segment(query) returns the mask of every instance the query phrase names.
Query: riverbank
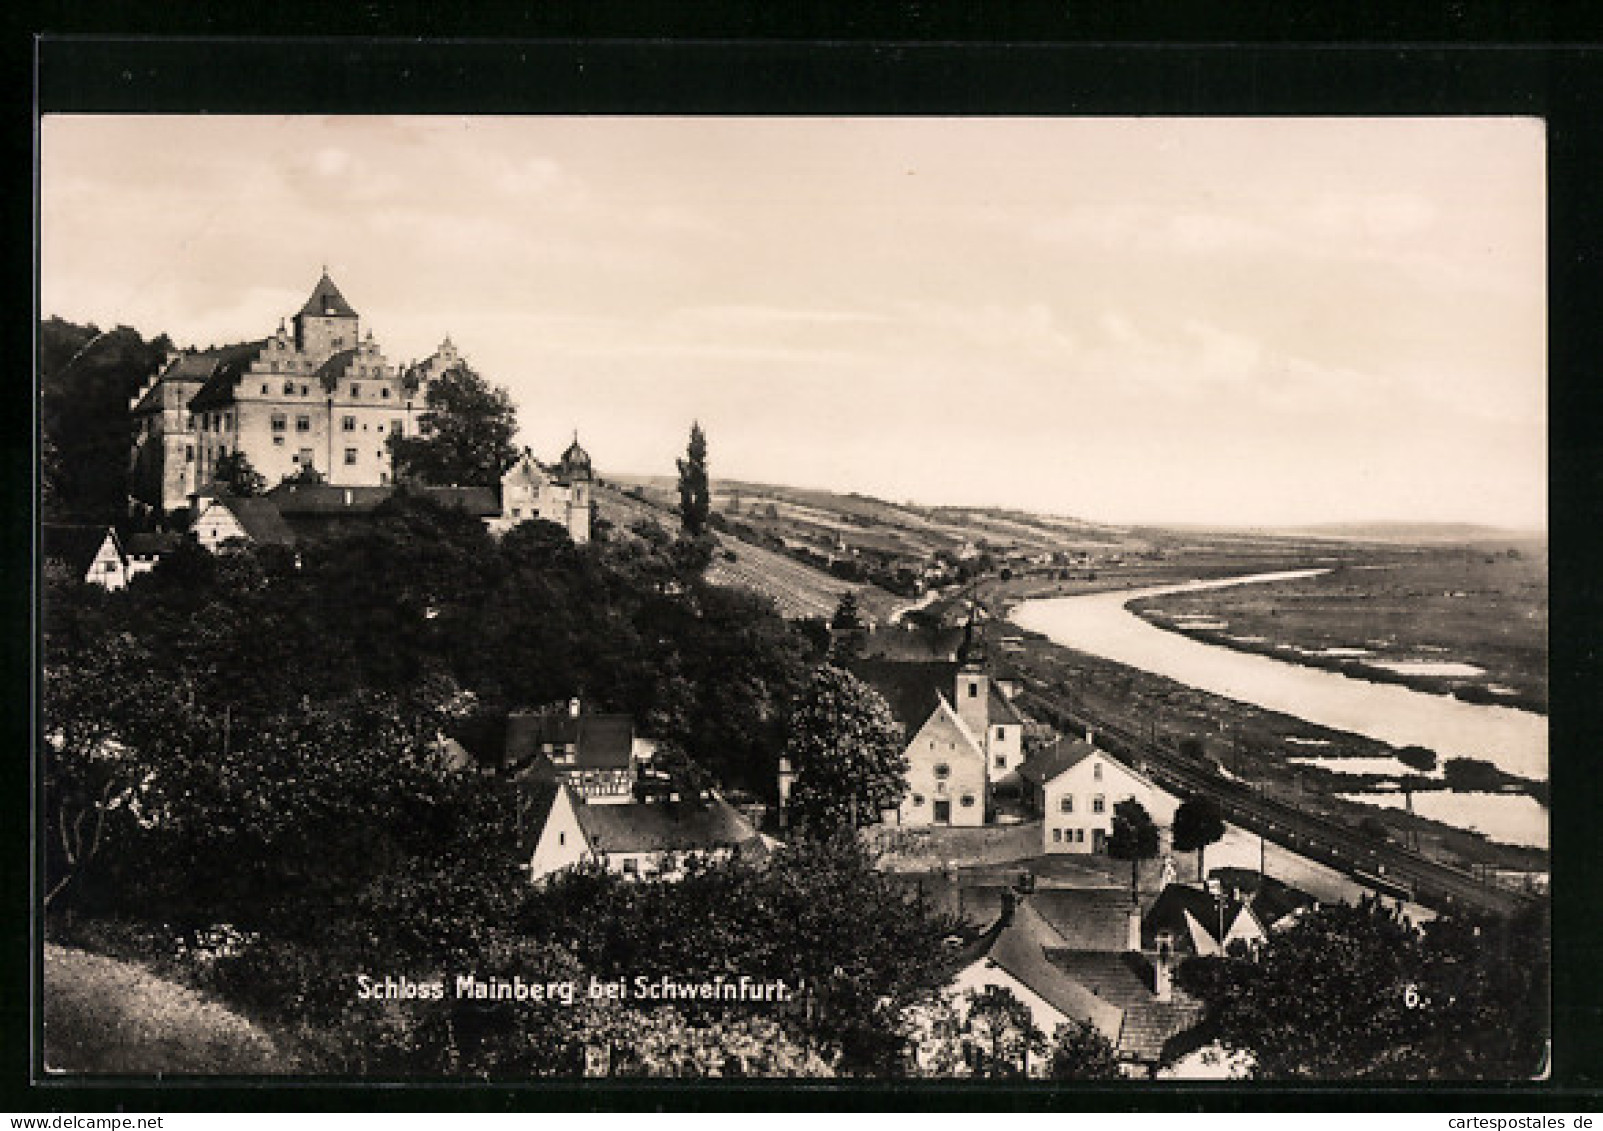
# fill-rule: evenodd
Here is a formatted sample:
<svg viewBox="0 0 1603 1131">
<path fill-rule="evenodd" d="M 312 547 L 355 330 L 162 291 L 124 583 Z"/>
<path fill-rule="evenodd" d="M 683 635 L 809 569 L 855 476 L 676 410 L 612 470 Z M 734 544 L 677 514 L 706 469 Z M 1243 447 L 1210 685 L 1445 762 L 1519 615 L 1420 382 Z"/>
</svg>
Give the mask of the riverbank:
<svg viewBox="0 0 1603 1131">
<path fill-rule="evenodd" d="M 1371 564 L 1340 563 L 1323 576 L 1136 599 L 1129 610 L 1156 627 L 1211 645 L 1331 672 L 1372 683 L 1393 684 L 1478 705 L 1507 707 L 1545 715 L 1548 708 L 1547 681 L 1548 596 L 1545 553 L 1529 547 L 1504 549 L 1459 547 L 1417 551 Z"/>
<path fill-rule="evenodd" d="M 1033 685 L 1085 713 L 1178 750 L 1188 745 L 1223 774 L 1250 782 L 1267 793 L 1300 808 L 1401 843 L 1416 844 L 1423 855 L 1460 868 L 1542 872 L 1548 867 L 1548 853 L 1539 849 L 1495 842 L 1484 836 L 1399 809 L 1383 809 L 1346 800 L 1341 795 L 1362 789 L 1361 780 L 1327 768 L 1291 762 L 1289 755 L 1306 751 L 1332 760 L 1392 758 L 1394 746 L 1353 732 L 1323 727 L 1300 718 L 1213 693 L 1141 669 L 1059 644 L 1010 620 L 998 625 L 1001 637 L 1011 640 L 1006 662 Z"/>
</svg>

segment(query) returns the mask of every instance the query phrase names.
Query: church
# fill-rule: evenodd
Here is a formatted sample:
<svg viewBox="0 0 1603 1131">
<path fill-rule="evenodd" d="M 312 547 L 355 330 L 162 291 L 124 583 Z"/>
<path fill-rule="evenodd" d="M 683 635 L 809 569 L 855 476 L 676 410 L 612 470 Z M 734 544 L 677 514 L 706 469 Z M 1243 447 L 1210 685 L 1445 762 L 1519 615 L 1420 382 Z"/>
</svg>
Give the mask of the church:
<svg viewBox="0 0 1603 1131">
<path fill-rule="evenodd" d="M 325 269 L 300 311 L 265 339 L 174 355 L 132 400 L 131 496 L 166 515 L 211 494 L 219 459 L 241 452 L 271 488 L 287 480 L 318 481 L 330 488 L 386 488 L 394 484 L 388 439 L 419 434 L 429 382 L 464 362 L 448 335 L 430 358 L 404 366 L 393 365 Z M 505 475 L 495 513 L 485 517 L 496 533 L 534 517 L 563 524 L 578 543 L 589 539 L 591 459 L 574 438 L 557 467 L 546 469 L 528 453 Z"/>
</svg>

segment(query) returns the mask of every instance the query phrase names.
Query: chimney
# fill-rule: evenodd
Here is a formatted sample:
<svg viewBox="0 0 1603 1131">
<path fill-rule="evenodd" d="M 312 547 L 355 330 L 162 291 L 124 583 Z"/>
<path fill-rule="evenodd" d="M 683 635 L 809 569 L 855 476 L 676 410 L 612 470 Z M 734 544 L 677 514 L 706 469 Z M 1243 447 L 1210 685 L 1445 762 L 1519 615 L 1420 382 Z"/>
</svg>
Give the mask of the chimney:
<svg viewBox="0 0 1603 1131">
<path fill-rule="evenodd" d="M 353 491 L 349 488 L 344 489 L 344 505 L 348 507 L 353 504 Z"/>
<path fill-rule="evenodd" d="M 1085 732 L 1085 741 L 1090 745 L 1094 746 L 1095 742 L 1095 738 L 1094 731 L 1091 727 L 1087 726 Z"/>
<path fill-rule="evenodd" d="M 581 700 L 577 697 L 569 699 L 568 706 L 568 713 L 570 717 L 579 717 L 581 713 Z"/>
<path fill-rule="evenodd" d="M 1156 1001 L 1165 1002 L 1172 1000 L 1172 971 L 1173 951 L 1172 938 L 1166 931 L 1158 935 L 1156 940 L 1157 950 L 1154 967 L 1154 997 Z"/>
<path fill-rule="evenodd" d="M 1127 922 L 1127 951 L 1139 952 L 1141 948 L 1142 920 L 1139 907 L 1135 906 L 1130 909 Z"/>
</svg>

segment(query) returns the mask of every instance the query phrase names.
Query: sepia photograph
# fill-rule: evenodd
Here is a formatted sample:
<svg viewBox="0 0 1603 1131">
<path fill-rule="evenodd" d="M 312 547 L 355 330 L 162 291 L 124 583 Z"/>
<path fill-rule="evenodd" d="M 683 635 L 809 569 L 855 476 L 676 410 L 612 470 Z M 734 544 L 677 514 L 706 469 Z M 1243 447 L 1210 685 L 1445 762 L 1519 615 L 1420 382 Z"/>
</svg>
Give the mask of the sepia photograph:
<svg viewBox="0 0 1603 1131">
<path fill-rule="evenodd" d="M 834 1080 L 951 1088 L 969 1082 L 1082 1082 L 1136 1093 L 1175 1084 L 1533 1083 L 1551 1072 L 1548 475 L 1548 131 L 1541 117 L 47 114 L 38 120 L 38 714 L 35 728 L 39 1066 L 45 1077 L 401 1081 Z"/>
</svg>

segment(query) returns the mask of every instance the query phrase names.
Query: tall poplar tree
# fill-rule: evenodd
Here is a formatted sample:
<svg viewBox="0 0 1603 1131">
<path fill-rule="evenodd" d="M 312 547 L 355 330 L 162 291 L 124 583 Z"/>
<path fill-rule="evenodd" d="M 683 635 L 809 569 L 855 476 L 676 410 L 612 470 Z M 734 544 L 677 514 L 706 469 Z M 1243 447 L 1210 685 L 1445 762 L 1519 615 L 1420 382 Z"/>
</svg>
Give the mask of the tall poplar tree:
<svg viewBox="0 0 1603 1131">
<path fill-rule="evenodd" d="M 706 458 L 707 452 L 706 438 L 698 422 L 693 422 L 685 458 L 677 461 L 679 477 L 680 511 L 683 530 L 691 538 L 697 538 L 705 531 L 710 513 L 710 492 Z"/>
</svg>

